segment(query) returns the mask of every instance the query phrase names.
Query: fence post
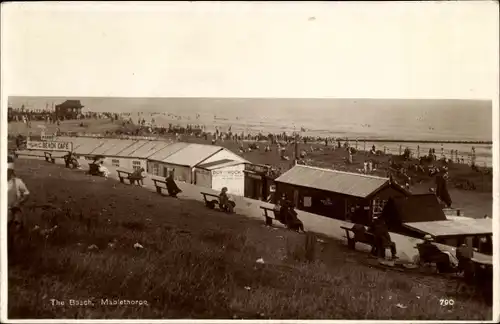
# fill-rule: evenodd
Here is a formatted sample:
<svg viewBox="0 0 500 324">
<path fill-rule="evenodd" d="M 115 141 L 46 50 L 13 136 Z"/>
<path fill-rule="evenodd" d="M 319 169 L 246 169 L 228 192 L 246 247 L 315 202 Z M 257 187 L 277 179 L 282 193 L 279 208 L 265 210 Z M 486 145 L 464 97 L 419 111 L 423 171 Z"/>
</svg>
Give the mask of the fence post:
<svg viewBox="0 0 500 324">
<path fill-rule="evenodd" d="M 312 233 L 307 231 L 306 235 L 305 248 L 305 252 L 306 260 L 309 262 L 314 262 L 315 258 L 316 246 L 316 236 Z"/>
<path fill-rule="evenodd" d="M 402 151 L 402 145 L 399 145 L 399 154 L 401 157 Z"/>
<path fill-rule="evenodd" d="M 417 145 L 417 159 L 421 158 L 420 157 L 420 147 L 421 146 Z"/>
</svg>

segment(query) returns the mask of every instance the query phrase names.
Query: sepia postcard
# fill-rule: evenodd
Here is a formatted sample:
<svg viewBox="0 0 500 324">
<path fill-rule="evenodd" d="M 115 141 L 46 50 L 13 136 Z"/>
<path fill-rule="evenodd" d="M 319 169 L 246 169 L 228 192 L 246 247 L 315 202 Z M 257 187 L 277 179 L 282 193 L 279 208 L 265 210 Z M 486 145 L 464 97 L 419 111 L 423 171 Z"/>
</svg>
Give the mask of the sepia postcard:
<svg viewBox="0 0 500 324">
<path fill-rule="evenodd" d="M 337 320 L 499 322 L 498 240 L 498 85 L 498 3 L 489 1 L 437 2 L 82 2 L 9 3 L 2 5 L 1 197 L 1 322 L 153 321 L 259 322 Z"/>
</svg>

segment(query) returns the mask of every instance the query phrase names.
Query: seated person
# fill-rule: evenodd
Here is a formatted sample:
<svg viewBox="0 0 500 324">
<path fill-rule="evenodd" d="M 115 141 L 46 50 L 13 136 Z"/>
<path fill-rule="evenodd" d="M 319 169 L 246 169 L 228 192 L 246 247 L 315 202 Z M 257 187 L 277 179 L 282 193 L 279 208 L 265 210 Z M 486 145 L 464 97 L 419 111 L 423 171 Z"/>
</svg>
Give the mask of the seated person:
<svg viewBox="0 0 500 324">
<path fill-rule="evenodd" d="M 354 225 L 352 228 L 354 235 L 354 240 L 357 242 L 363 241 L 365 240 L 365 236 L 366 230 L 365 226 L 361 224 L 354 224 Z M 375 254 L 375 249 L 376 248 L 372 247 L 372 254 Z"/>
<path fill-rule="evenodd" d="M 99 173 L 107 179 L 110 173 L 108 169 L 104 166 L 103 161 L 100 161 L 98 165 L 98 169 Z"/>
<path fill-rule="evenodd" d="M 292 230 L 305 232 L 303 224 L 298 217 L 298 215 L 294 208 L 290 205 L 288 209 L 287 227 Z"/>
<path fill-rule="evenodd" d="M 463 271 L 466 278 L 470 278 L 473 272 L 473 264 L 471 260 L 473 256 L 474 252 L 472 248 L 472 247 L 467 246 L 467 244 L 463 243 L 457 248 L 456 253 L 456 257 L 458 260 L 458 266 L 461 272 L 462 271 Z"/>
<path fill-rule="evenodd" d="M 227 194 L 228 189 L 226 188 L 228 187 L 223 187 L 219 195 L 219 204 L 221 209 L 225 211 L 227 211 L 231 213 L 234 211 L 234 202 L 232 202 Z"/>
<path fill-rule="evenodd" d="M 420 257 L 423 262 L 428 262 L 435 263 L 439 272 L 448 272 L 451 267 L 451 262 L 449 256 L 438 248 L 437 246 L 433 244 L 433 238 L 429 235 L 425 235 L 423 243 L 417 245 L 419 252 Z"/>
<path fill-rule="evenodd" d="M 376 254 L 380 257 L 385 257 L 385 248 L 390 246 L 391 254 L 393 259 L 397 258 L 395 253 L 397 253 L 395 243 L 391 239 L 387 226 L 385 222 L 382 218 L 377 218 L 373 223 L 372 228 L 371 226 L 371 231 L 374 236 L 375 240 L 374 244 L 376 251 L 375 249 Z"/>
<path fill-rule="evenodd" d="M 173 197 L 177 197 L 177 194 L 183 191 L 177 186 L 177 185 L 173 177 L 173 172 L 170 172 L 168 176 L 165 181 L 166 183 L 167 190 L 169 194 L 169 196 Z"/>
<path fill-rule="evenodd" d="M 129 178 L 133 184 L 134 183 L 137 182 L 137 185 L 143 185 L 143 180 L 145 177 L 145 173 L 144 168 L 139 168 L 141 169 L 136 169 L 130 174 Z"/>
<path fill-rule="evenodd" d="M 68 152 L 64 157 L 64 159 L 66 167 L 70 167 L 70 165 L 73 165 L 73 167 L 79 168 L 80 166 L 77 159 L 73 154 L 72 152 Z"/>
</svg>

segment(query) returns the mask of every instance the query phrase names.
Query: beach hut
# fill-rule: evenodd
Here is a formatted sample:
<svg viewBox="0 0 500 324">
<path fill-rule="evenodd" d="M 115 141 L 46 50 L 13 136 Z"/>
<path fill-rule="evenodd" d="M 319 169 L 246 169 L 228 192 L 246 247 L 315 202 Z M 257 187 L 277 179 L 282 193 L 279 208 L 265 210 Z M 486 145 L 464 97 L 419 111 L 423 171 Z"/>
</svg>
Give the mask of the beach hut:
<svg viewBox="0 0 500 324">
<path fill-rule="evenodd" d="M 284 193 L 297 209 L 324 216 L 351 221 L 367 225 L 371 222 L 373 217 L 381 214 L 384 206 L 391 197 L 403 197 L 411 194 L 400 186 L 392 182 L 387 178 L 320 168 L 302 165 L 296 165 L 275 180 L 277 193 L 280 197 Z"/>
<path fill-rule="evenodd" d="M 167 157 L 188 146 L 190 144 L 181 142 L 177 142 L 165 147 L 162 149 L 149 156 L 147 164 L 148 172 L 155 176 L 166 177 L 169 171 L 168 166 L 163 163 L 163 162 Z"/>
<path fill-rule="evenodd" d="M 125 147 L 120 151 L 115 150 L 111 150 L 107 153 L 111 160 L 112 165 L 121 169 L 130 171 L 142 168 L 147 171 L 147 157 L 145 152 L 149 152 L 152 154 L 156 151 L 150 152 L 156 146 L 163 147 L 169 143 L 160 141 L 136 140 L 120 140 L 123 141 L 132 141 L 132 144 Z"/>
<path fill-rule="evenodd" d="M 195 167 L 194 178 L 193 182 L 195 185 L 210 188 L 219 191 L 224 187 L 228 187 L 228 193 L 233 195 L 244 196 L 245 182 L 244 172 L 245 166 L 245 162 L 226 159 L 219 160 L 200 164 Z"/>
<path fill-rule="evenodd" d="M 390 231 L 414 237 L 420 238 L 424 237 L 418 232 L 412 231 L 402 225 L 406 223 L 427 222 L 447 220 L 446 216 L 438 199 L 435 194 L 431 193 L 432 194 L 415 194 L 410 196 L 390 198 L 384 208 L 380 218 L 384 219 Z"/>
<path fill-rule="evenodd" d="M 477 219 L 465 217 L 460 217 L 452 220 L 448 220 L 421 222 L 412 222 L 404 223 L 403 226 L 413 231 L 419 232 L 422 236 L 428 234 L 432 236 L 436 242 L 447 245 L 457 247 L 464 242 L 471 246 L 478 248 L 479 252 L 491 255 L 493 250 L 492 241 L 493 230 L 492 219 Z M 481 244 L 481 239 L 485 239 L 485 243 Z"/>
<path fill-rule="evenodd" d="M 154 175 L 165 176 L 168 174 L 168 170 L 174 171 L 174 179 L 190 183 L 194 183 L 195 177 L 195 167 L 202 163 L 207 163 L 224 160 L 224 159 L 243 162 L 247 162 L 246 160 L 226 149 L 218 146 L 210 145 L 183 143 L 176 143 L 169 147 L 165 148 L 165 150 L 153 155 L 148 158 L 152 170 Z"/>
<path fill-rule="evenodd" d="M 83 137 L 71 137 L 73 144 L 73 152 L 78 157 L 79 163 L 84 165 L 92 161 L 95 155 L 92 152 L 107 141 L 106 139 L 97 138 Z"/>
</svg>

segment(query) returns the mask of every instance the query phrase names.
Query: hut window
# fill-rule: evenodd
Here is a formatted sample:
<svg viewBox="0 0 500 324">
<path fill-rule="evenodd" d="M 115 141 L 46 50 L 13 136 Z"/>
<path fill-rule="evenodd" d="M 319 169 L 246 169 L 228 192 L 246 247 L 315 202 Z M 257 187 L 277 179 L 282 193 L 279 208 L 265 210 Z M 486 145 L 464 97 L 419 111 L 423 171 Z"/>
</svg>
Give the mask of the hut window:
<svg viewBox="0 0 500 324">
<path fill-rule="evenodd" d="M 85 156 L 85 160 L 89 160 L 92 161 L 93 159 L 93 157 L 91 156 Z"/>
<path fill-rule="evenodd" d="M 159 174 L 159 169 L 158 164 L 153 164 L 153 168 L 152 169 L 153 175 L 154 175 L 158 176 Z"/>
<path fill-rule="evenodd" d="M 111 160 L 112 166 L 119 167 L 120 165 L 120 164 L 118 159 L 113 159 Z"/>
<path fill-rule="evenodd" d="M 373 216 L 381 214 L 387 202 L 387 200 L 384 200 L 376 199 L 374 200 L 373 201 Z"/>
<path fill-rule="evenodd" d="M 141 164 L 140 161 L 133 161 L 132 164 L 133 169 L 136 170 L 137 170 L 141 168 Z"/>
</svg>

